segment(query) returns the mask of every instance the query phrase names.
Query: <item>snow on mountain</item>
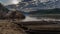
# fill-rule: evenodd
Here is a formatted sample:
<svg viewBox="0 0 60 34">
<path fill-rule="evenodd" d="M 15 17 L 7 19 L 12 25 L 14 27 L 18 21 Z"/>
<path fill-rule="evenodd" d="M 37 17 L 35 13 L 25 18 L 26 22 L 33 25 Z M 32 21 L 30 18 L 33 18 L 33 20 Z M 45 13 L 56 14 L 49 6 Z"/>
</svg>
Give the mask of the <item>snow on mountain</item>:
<svg viewBox="0 0 60 34">
<path fill-rule="evenodd" d="M 34 1 L 24 2 L 20 2 L 16 5 L 12 4 L 14 5 L 10 5 L 6 6 L 7 8 L 12 9 L 12 8 L 15 9 L 25 11 L 32 11 L 42 9 L 49 9 L 60 8 L 60 3 L 59 5 L 60 1 L 60 0 L 32 0 Z"/>
</svg>

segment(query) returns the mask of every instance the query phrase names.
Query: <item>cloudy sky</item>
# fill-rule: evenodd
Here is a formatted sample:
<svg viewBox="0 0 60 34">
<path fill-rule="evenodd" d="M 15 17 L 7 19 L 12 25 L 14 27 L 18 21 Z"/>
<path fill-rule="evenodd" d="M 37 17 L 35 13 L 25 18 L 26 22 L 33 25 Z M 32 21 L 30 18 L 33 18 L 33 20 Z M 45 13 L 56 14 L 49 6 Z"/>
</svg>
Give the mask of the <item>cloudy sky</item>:
<svg viewBox="0 0 60 34">
<path fill-rule="evenodd" d="M 10 4 L 15 4 L 21 1 L 22 0 L 0 0 L 0 3 L 7 5 Z"/>
</svg>

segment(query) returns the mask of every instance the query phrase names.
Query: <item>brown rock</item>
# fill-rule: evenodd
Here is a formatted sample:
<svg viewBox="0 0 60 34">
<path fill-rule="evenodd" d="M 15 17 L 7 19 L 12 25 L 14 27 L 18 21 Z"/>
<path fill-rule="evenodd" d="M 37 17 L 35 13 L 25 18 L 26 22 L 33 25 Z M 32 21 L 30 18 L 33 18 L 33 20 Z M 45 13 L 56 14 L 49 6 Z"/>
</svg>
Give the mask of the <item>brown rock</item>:
<svg viewBox="0 0 60 34">
<path fill-rule="evenodd" d="M 24 30 L 20 28 L 17 24 L 11 23 L 0 23 L 0 34 L 26 34 Z"/>
<path fill-rule="evenodd" d="M 25 19 L 25 16 L 19 11 L 11 11 L 7 14 L 6 15 L 5 17 L 8 19 L 13 19 L 11 20 L 16 19 L 20 20 Z"/>
</svg>

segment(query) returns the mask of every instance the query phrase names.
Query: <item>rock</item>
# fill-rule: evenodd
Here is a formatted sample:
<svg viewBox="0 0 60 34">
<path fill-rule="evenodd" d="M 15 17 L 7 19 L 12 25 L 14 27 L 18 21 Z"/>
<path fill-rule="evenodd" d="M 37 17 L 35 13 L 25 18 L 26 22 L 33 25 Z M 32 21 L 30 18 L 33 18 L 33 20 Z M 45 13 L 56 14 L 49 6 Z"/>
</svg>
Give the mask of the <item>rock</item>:
<svg viewBox="0 0 60 34">
<path fill-rule="evenodd" d="M 20 28 L 17 24 L 6 22 L 7 23 L 2 23 L 1 21 L 0 26 L 0 34 L 26 34 L 24 30 Z"/>
<path fill-rule="evenodd" d="M 16 19 L 20 20 L 25 19 L 25 16 L 19 11 L 10 11 L 9 13 L 8 11 L 8 15 L 7 13 L 5 17 L 8 19 L 13 19 L 11 20 Z"/>
</svg>

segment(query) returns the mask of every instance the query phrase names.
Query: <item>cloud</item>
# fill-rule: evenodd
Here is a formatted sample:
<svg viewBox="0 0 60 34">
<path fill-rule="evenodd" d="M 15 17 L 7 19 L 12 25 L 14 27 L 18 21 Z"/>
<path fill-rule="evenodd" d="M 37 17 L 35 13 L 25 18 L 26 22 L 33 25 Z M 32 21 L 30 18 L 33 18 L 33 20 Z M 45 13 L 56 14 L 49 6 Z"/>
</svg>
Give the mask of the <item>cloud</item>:
<svg viewBox="0 0 60 34">
<path fill-rule="evenodd" d="M 5 5 L 11 4 L 11 1 L 13 0 L 0 0 L 2 4 L 3 3 Z"/>
<path fill-rule="evenodd" d="M 20 2 L 23 0 L 18 0 Z"/>
<path fill-rule="evenodd" d="M 4 4 L 4 5 L 8 5 L 13 4 L 12 1 L 14 0 L 0 0 L 0 2 Z M 21 3 L 21 0 L 17 0 L 20 1 Z"/>
</svg>

